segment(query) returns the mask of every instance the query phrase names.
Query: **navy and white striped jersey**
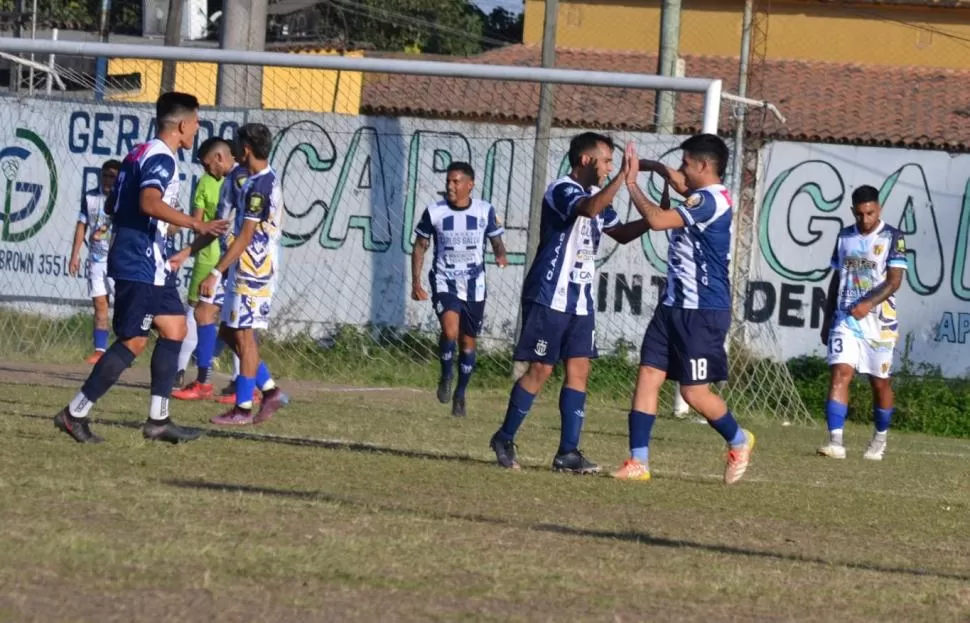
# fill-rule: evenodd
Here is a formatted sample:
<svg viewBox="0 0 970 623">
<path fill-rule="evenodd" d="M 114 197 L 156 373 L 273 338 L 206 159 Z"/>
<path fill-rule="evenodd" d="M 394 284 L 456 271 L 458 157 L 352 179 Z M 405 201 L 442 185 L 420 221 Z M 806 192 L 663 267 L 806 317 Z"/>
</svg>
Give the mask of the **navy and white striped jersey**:
<svg viewBox="0 0 970 623">
<path fill-rule="evenodd" d="M 729 270 L 732 230 L 732 201 L 726 186 L 717 184 L 696 191 L 681 205 L 676 208 L 684 220 L 685 226 L 672 231 L 668 255 L 667 289 L 663 304 L 671 307 L 684 309 L 727 310 L 731 309 Z"/>
<path fill-rule="evenodd" d="M 434 257 L 429 276 L 432 294 L 447 293 L 455 295 L 461 300 L 472 302 L 484 301 L 486 297 L 485 272 L 485 241 L 503 234 L 505 229 L 499 224 L 493 205 L 474 198 L 468 208 L 456 209 L 443 200 L 429 205 L 423 213 L 415 230 L 416 235 L 426 239 L 433 239 Z"/>
<path fill-rule="evenodd" d="M 540 230 L 540 241 L 535 260 L 525 279 L 523 300 L 533 302 L 561 312 L 577 315 L 593 315 L 594 309 L 595 261 L 603 232 L 620 224 L 620 219 L 611 205 L 593 219 L 575 214 L 576 204 L 599 191 L 598 187 L 587 189 L 567 175 L 549 185 L 543 197 Z"/>
<path fill-rule="evenodd" d="M 167 224 L 143 214 L 140 207 L 140 194 L 143 189 L 156 187 L 162 194 L 162 201 L 176 209 L 180 184 L 175 154 L 158 138 L 133 148 L 124 160 L 113 190 L 114 203 L 107 209 L 112 218 L 113 238 L 108 255 L 108 275 L 114 279 L 140 282 L 162 286 L 167 283 L 169 270 L 165 252 Z"/>
</svg>

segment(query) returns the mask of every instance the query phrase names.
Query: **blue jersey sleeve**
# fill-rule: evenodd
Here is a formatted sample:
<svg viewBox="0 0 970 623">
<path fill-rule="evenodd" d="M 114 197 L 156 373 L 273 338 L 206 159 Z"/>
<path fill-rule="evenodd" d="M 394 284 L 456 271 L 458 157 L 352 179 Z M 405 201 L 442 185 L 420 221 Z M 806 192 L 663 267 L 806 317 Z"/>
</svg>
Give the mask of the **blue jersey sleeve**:
<svg viewBox="0 0 970 623">
<path fill-rule="evenodd" d="M 565 182 L 556 185 L 551 191 L 551 197 L 550 206 L 553 211 L 564 220 L 570 219 L 574 214 L 575 208 L 579 201 L 591 195 L 575 184 Z"/>
<path fill-rule="evenodd" d="M 434 231 L 430 216 L 430 211 L 427 207 L 423 213 L 415 230 L 415 232 L 418 236 L 429 240 L 433 235 Z"/>
<path fill-rule="evenodd" d="M 140 189 L 155 188 L 164 194 L 165 191 L 171 181 L 176 174 L 176 163 L 174 158 L 168 155 L 160 154 L 149 156 L 141 165 Z"/>
<path fill-rule="evenodd" d="M 607 230 L 619 226 L 621 223 L 618 215 L 612 205 L 606 207 L 600 215 L 602 222 L 602 229 Z"/>
<path fill-rule="evenodd" d="M 691 226 L 709 221 L 714 217 L 717 207 L 716 201 L 713 195 L 708 191 L 701 190 L 692 194 L 679 206 L 676 209 L 683 219 L 687 226 Z"/>
<path fill-rule="evenodd" d="M 244 219 L 260 222 L 265 221 L 269 218 L 270 212 L 270 204 L 272 189 L 272 178 L 268 175 L 264 175 L 253 183 L 245 196 L 244 215 Z"/>
<path fill-rule="evenodd" d="M 492 238 L 500 236 L 504 233 L 504 229 L 498 220 L 494 206 L 489 205 L 489 210 L 486 231 L 486 236 Z"/>
<path fill-rule="evenodd" d="M 837 239 L 830 261 L 831 268 L 837 271 L 840 270 L 840 252 L 841 234 Z"/>
<path fill-rule="evenodd" d="M 887 259 L 887 266 L 890 268 L 897 268 L 908 269 L 908 261 L 905 240 L 901 232 L 897 230 L 894 233 Z"/>
</svg>

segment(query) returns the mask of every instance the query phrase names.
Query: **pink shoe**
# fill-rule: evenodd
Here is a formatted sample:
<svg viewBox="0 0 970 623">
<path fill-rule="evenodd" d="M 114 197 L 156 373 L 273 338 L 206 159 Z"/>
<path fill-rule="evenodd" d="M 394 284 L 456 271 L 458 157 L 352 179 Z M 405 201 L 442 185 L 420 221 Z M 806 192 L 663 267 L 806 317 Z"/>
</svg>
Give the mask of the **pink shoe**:
<svg viewBox="0 0 970 623">
<path fill-rule="evenodd" d="M 253 416 L 251 412 L 242 410 L 234 406 L 231 410 L 222 415 L 214 417 L 210 420 L 212 424 L 231 426 L 243 426 L 253 424 Z"/>
<path fill-rule="evenodd" d="M 252 422 L 255 424 L 261 423 L 271 419 L 277 410 L 286 404 L 285 396 L 279 388 L 275 388 L 264 393 L 262 404 L 257 415 Z"/>
</svg>

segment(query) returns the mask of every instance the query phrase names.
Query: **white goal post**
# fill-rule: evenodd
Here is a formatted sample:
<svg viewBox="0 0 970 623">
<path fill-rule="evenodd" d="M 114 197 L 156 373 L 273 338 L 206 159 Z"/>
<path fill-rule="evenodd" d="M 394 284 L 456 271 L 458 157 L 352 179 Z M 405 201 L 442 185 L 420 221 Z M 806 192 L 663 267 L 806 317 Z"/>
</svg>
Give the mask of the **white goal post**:
<svg viewBox="0 0 970 623">
<path fill-rule="evenodd" d="M 415 221 L 426 204 L 439 198 L 445 166 L 455 160 L 471 161 L 477 173 L 475 193 L 492 203 L 505 224 L 511 266 L 502 271 L 488 268 L 489 292 L 485 328 L 479 344 L 482 369 L 504 370 L 501 385 L 507 385 L 529 231 L 529 202 L 539 83 L 558 84 L 546 178 L 563 175 L 568 138 L 584 129 L 607 131 L 619 144 L 634 140 L 644 155 L 676 164 L 681 136 L 651 134 L 654 91 L 680 91 L 689 128 L 721 135 L 722 80 L 503 64 L 372 58 L 347 54 L 259 52 L 189 47 L 0 38 L 2 58 L 23 63 L 16 55 L 54 56 L 46 68 L 58 83 L 59 90 L 0 94 L 0 147 L 15 145 L 3 164 L 8 192 L 0 256 L 8 265 L 0 273 L 0 331 L 0 353 L 64 358 L 63 342 L 80 351 L 86 325 L 77 316 L 87 305 L 83 279 L 64 278 L 65 250 L 82 192 L 91 189 L 102 161 L 123 157 L 134 141 L 149 139 L 153 102 L 160 89 L 159 65 L 176 62 L 176 89 L 199 95 L 207 128 L 197 139 L 229 135 L 244 121 L 264 122 L 276 135 L 271 163 L 281 173 L 286 210 L 282 275 L 266 347 L 279 373 L 365 384 L 379 368 L 381 383 L 424 385 L 435 375 L 437 323 L 430 306 L 409 299 L 409 266 Z M 664 277 L 666 237 L 655 232 L 626 246 L 604 241 L 596 287 L 597 343 L 605 360 L 594 367 L 590 396 L 627 402 L 639 341 Z M 193 150 L 182 154 L 183 189 L 178 204 L 186 208 L 202 170 Z M 111 67 L 106 98 L 95 97 L 86 62 L 105 57 Z M 621 218 L 637 218 L 623 189 L 616 202 Z M 789 409 L 783 405 L 764 405 L 757 417 Z M 646 181 L 648 193 L 659 199 L 658 181 L 652 176 Z"/>
</svg>

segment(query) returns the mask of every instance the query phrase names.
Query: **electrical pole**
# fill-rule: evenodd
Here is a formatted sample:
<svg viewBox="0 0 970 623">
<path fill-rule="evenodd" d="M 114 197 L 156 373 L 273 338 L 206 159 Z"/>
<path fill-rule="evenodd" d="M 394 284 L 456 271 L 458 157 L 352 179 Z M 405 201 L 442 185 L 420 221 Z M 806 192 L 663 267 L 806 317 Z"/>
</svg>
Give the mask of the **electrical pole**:
<svg viewBox="0 0 970 623">
<path fill-rule="evenodd" d="M 550 135 L 554 111 L 553 107 L 554 85 L 544 82 L 540 86 L 540 91 L 533 156 L 533 166 L 529 207 L 529 221 L 527 237 L 527 250 L 524 271 L 528 271 L 535 259 L 539 245 L 542 208 L 542 202 L 547 184 Z M 545 7 L 541 56 L 541 67 L 546 68 L 554 67 L 555 63 L 557 22 L 559 6 L 559 0 L 546 0 Z M 513 376 L 518 380 L 528 368 L 528 362 L 514 362 Z M 516 330 L 516 340 L 520 332 L 522 319 L 520 310 Z"/>
<path fill-rule="evenodd" d="M 96 61 L 95 80 L 95 100 L 99 102 L 103 101 L 105 93 L 108 61 L 106 57 L 98 57 Z M 99 37 L 101 42 L 107 43 L 109 39 L 110 23 L 111 0 L 102 0 L 99 21 Z"/>
<path fill-rule="evenodd" d="M 263 51 L 265 47 L 267 12 L 267 0 L 225 0 L 220 39 L 220 47 L 224 49 L 258 51 Z M 257 66 L 224 65 L 220 63 L 217 84 L 217 105 L 248 108 L 260 108 L 262 104 L 262 68 Z"/>
<path fill-rule="evenodd" d="M 164 42 L 165 46 L 178 47 L 181 43 L 182 20 L 183 8 L 185 0 L 170 0 Z M 162 92 L 170 92 L 175 90 L 176 61 L 169 60 L 163 62 L 161 82 L 161 88 Z"/>
<path fill-rule="evenodd" d="M 658 59 L 658 75 L 670 77 L 675 76 L 679 49 L 680 28 L 682 4 L 681 0 L 662 0 L 661 19 L 661 26 Z M 671 91 L 658 91 L 655 108 L 656 112 L 656 133 L 661 134 L 669 134 L 673 132 L 675 117 L 676 94 Z"/>
</svg>

